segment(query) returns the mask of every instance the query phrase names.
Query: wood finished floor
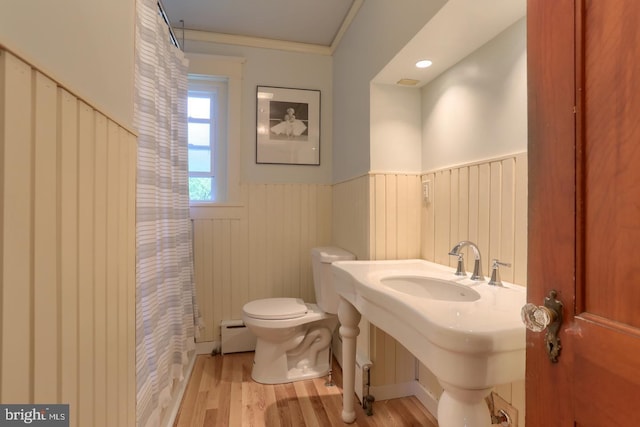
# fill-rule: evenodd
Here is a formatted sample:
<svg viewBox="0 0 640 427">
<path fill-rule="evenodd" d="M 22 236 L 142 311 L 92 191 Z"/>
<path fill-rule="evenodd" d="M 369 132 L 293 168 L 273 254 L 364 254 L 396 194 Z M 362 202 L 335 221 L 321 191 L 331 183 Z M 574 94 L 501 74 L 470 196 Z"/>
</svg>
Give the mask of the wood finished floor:
<svg viewBox="0 0 640 427">
<path fill-rule="evenodd" d="M 311 426 L 338 426 L 395 427 L 412 426 L 437 427 L 437 421 L 426 410 L 415 397 L 411 397 L 374 402 L 373 416 L 367 416 L 360 406 L 356 407 L 357 420 L 350 425 L 341 421 L 342 401 L 342 372 L 334 359 L 333 379 L 337 386 L 327 388 L 324 384 L 327 377 L 286 384 L 264 385 L 254 382 L 250 377 L 253 358 L 253 352 L 213 356 L 207 355 L 198 356 L 173 427 L 236 426 L 294 427 Z"/>
</svg>

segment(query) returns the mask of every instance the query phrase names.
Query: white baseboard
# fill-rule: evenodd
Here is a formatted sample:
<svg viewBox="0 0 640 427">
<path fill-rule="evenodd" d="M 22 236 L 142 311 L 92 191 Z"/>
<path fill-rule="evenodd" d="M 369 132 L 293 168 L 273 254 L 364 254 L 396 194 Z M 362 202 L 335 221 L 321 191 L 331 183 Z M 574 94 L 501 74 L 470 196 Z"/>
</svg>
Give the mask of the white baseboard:
<svg viewBox="0 0 640 427">
<path fill-rule="evenodd" d="M 183 380 L 178 384 L 171 401 L 167 408 L 163 411 L 164 415 L 161 425 L 163 427 L 171 427 L 173 426 L 179 410 L 187 386 L 195 364 L 196 356 L 203 354 L 211 354 L 215 349 L 218 353 L 220 350 L 220 342 L 216 341 L 209 342 L 203 342 L 195 343 L 195 351 L 188 352 L 188 361 L 183 370 Z"/>
<path fill-rule="evenodd" d="M 437 413 L 438 399 L 427 389 L 418 381 L 413 381 L 414 394 L 416 397 L 422 404 L 427 410 L 430 413 L 437 419 Z"/>
<path fill-rule="evenodd" d="M 409 396 L 415 396 L 432 415 L 437 418 L 437 408 L 438 400 L 416 380 L 402 383 L 379 386 L 372 386 L 370 389 L 370 393 L 375 397 L 376 401 L 398 398 Z"/>
<path fill-rule="evenodd" d="M 177 386 L 177 388 L 173 394 L 172 399 L 167 408 L 163 411 L 164 415 L 161 426 L 166 427 L 172 427 L 174 423 L 181 405 L 182 399 L 189 381 L 195 362 L 197 352 L 192 351 L 188 353 L 188 361 L 183 370 L 183 379 Z"/>
<path fill-rule="evenodd" d="M 221 344 L 219 341 L 209 341 L 205 342 L 196 342 L 196 355 L 205 354 L 211 354 L 215 351 L 216 354 L 220 352 Z"/>
<path fill-rule="evenodd" d="M 370 393 L 375 397 L 376 401 L 385 400 L 410 396 L 414 395 L 414 388 L 413 383 L 417 381 L 409 381 L 404 383 L 381 385 L 383 386 L 372 386 L 370 389 Z"/>
</svg>

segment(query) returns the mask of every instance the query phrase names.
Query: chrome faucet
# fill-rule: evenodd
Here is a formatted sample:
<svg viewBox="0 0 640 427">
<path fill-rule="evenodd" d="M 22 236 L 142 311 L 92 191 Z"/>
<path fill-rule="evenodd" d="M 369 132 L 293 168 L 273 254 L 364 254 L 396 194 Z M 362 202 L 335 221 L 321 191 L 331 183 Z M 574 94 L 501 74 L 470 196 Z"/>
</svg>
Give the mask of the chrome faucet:
<svg viewBox="0 0 640 427">
<path fill-rule="evenodd" d="M 511 267 L 511 263 L 503 262 L 493 258 L 492 263 L 492 268 L 491 277 L 488 283 L 489 285 L 498 286 L 502 287 L 503 285 L 500 277 L 499 270 L 499 266 Z"/>
<path fill-rule="evenodd" d="M 476 244 L 470 241 L 461 241 L 453 247 L 449 253 L 449 255 L 458 257 L 458 267 L 455 275 L 464 275 L 464 267 L 462 261 L 462 255 L 459 251 L 466 246 L 470 246 L 473 251 L 475 260 L 474 263 L 474 269 L 471 277 L 470 278 L 471 280 L 484 281 L 485 279 L 482 272 L 481 255 L 479 250 Z"/>
<path fill-rule="evenodd" d="M 455 273 L 453 273 L 457 276 L 466 276 L 466 270 L 464 264 L 464 262 L 463 253 L 459 253 L 458 255 L 457 253 L 457 268 Z"/>
</svg>

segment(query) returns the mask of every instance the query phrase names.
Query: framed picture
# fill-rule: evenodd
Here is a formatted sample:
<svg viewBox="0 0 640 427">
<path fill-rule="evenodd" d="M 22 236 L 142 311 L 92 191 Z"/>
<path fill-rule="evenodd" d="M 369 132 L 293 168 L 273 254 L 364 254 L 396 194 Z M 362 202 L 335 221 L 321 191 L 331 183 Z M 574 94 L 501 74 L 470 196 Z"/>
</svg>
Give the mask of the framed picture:
<svg viewBox="0 0 640 427">
<path fill-rule="evenodd" d="M 316 90 L 285 88 L 265 86 L 257 86 L 257 100 L 256 163 L 267 164 L 320 165 L 320 91 Z"/>
</svg>

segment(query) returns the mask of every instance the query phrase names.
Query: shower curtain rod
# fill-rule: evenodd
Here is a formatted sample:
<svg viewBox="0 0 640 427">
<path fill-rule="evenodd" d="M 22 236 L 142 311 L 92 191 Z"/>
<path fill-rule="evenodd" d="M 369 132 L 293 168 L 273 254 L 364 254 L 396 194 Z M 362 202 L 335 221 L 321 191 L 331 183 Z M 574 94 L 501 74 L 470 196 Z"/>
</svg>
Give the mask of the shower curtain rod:
<svg viewBox="0 0 640 427">
<path fill-rule="evenodd" d="M 167 26 L 169 31 L 170 40 L 177 48 L 182 49 L 174 32 L 163 5 L 161 1 L 162 0 L 157 0 L 158 10 L 160 15 L 163 19 Z"/>
</svg>

